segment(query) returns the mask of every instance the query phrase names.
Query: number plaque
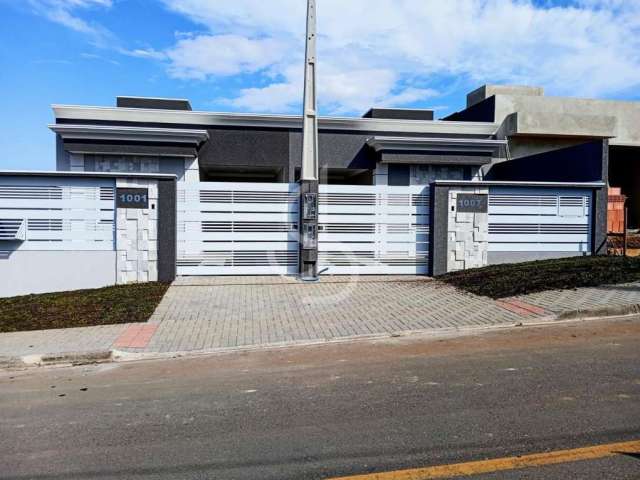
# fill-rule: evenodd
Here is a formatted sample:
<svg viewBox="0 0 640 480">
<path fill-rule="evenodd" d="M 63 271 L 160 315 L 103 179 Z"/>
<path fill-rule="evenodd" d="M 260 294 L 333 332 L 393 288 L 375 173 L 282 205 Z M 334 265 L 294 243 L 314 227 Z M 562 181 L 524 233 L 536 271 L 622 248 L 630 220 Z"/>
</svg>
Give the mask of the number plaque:
<svg viewBox="0 0 640 480">
<path fill-rule="evenodd" d="M 116 188 L 116 208 L 124 208 L 145 209 L 149 208 L 149 200 L 148 189 L 138 188 Z"/>
<path fill-rule="evenodd" d="M 484 194 L 459 194 L 457 195 L 456 208 L 457 211 L 463 213 L 488 213 L 488 195 Z"/>
</svg>

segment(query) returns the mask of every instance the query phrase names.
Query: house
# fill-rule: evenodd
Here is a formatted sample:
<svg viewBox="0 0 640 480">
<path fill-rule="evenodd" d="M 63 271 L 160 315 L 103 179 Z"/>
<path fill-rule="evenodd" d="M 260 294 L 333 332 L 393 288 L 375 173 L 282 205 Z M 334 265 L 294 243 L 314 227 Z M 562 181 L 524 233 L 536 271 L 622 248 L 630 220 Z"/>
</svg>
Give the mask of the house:
<svg viewBox="0 0 640 480">
<path fill-rule="evenodd" d="M 632 225 L 640 225 L 635 156 L 640 151 L 640 103 L 547 97 L 541 88 L 487 85 L 467 95 L 467 108 L 442 119 L 434 120 L 434 111 L 417 109 L 372 108 L 360 118 L 324 117 L 319 120 L 320 190 L 317 211 L 317 232 L 313 232 L 310 245 L 318 264 L 330 274 L 432 274 L 498 263 L 606 252 L 607 187 L 619 187 L 632 199 Z M 157 267 L 148 268 L 162 242 L 163 279 L 178 275 L 297 274 L 300 265 L 300 163 L 303 119 L 300 116 L 194 112 L 186 99 L 118 97 L 114 107 L 53 105 L 55 123 L 49 126 L 57 137 L 57 172 L 49 178 L 93 179 L 102 201 L 112 202 L 114 241 L 100 245 L 117 253 L 115 283 L 158 279 Z M 16 209 L 4 242 L 11 240 L 12 271 L 21 271 L 18 253 L 54 246 L 59 231 L 68 227 L 63 218 L 53 218 L 47 224 L 28 219 L 24 210 Z M 2 208 L 10 212 L 16 184 L 28 192 L 34 173 L 5 172 L 0 177 L 0 191 L 4 181 L 8 194 Z M 145 214 L 133 211 L 132 204 L 118 204 L 118 193 L 143 196 L 150 187 L 156 203 L 145 204 Z M 145 238 L 158 243 L 141 255 L 133 238 Z M 98 210 L 102 229 L 109 223 L 103 205 Z M 137 231 L 131 222 L 146 226 Z M 41 184 L 46 172 L 37 175 Z"/>
</svg>

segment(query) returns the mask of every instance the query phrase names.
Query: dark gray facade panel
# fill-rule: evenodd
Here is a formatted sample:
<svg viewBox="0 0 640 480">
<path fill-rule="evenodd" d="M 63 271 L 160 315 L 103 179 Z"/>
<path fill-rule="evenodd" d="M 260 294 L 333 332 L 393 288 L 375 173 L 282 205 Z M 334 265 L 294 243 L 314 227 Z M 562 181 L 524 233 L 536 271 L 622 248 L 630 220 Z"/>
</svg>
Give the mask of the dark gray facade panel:
<svg viewBox="0 0 640 480">
<path fill-rule="evenodd" d="M 478 166 L 490 164 L 493 159 L 489 156 L 478 156 L 455 154 L 430 154 L 406 152 L 381 153 L 381 162 L 391 164 L 395 163 L 406 164 L 439 165 L 478 165 Z"/>
<path fill-rule="evenodd" d="M 607 252 L 607 234 L 608 227 L 607 223 L 608 211 L 608 189 L 605 185 L 605 187 L 595 190 L 594 194 L 593 211 L 592 253 L 595 255 L 605 255 Z M 604 140 L 601 145 L 603 181 L 608 185 L 609 140 Z"/>
<path fill-rule="evenodd" d="M 496 103 L 495 96 L 492 96 L 470 107 L 458 112 L 452 114 L 442 119 L 444 120 L 449 121 L 484 122 L 495 122 L 495 111 Z"/>
<path fill-rule="evenodd" d="M 319 164 L 320 168 L 374 169 L 376 166 L 376 157 L 374 152 L 366 145 L 366 140 L 371 136 L 361 134 L 330 132 L 319 132 L 318 144 Z M 293 131 L 290 135 L 292 163 L 297 168 L 301 167 L 302 145 L 302 131 Z"/>
<path fill-rule="evenodd" d="M 572 252 L 523 252 L 518 251 L 514 252 L 488 252 L 488 264 L 492 265 L 512 263 L 519 263 L 531 261 L 566 258 L 578 256 L 583 256 Z"/>
<path fill-rule="evenodd" d="M 122 108 L 137 108 L 148 109 L 171 110 L 191 111 L 192 109 L 189 100 L 177 99 L 149 98 L 138 97 L 117 97 L 116 102 L 117 107 Z"/>
<path fill-rule="evenodd" d="M 495 164 L 488 172 L 487 180 L 526 181 L 590 182 L 595 181 L 606 181 L 608 168 L 608 158 L 604 151 L 603 140 L 598 140 L 575 146 Z"/>
<path fill-rule="evenodd" d="M 447 273 L 448 230 L 449 186 L 432 184 L 431 191 L 431 206 L 430 217 L 431 221 L 430 230 L 430 245 L 429 254 L 430 275 L 437 276 Z"/>
<path fill-rule="evenodd" d="M 410 165 L 400 164 L 390 164 L 388 167 L 388 186 L 410 186 L 410 176 L 411 172 Z"/>
<path fill-rule="evenodd" d="M 70 171 L 70 160 L 65 152 L 64 141 L 60 135 L 56 133 L 56 170 L 61 171 Z"/>
<path fill-rule="evenodd" d="M 210 139 L 201 148 L 199 154 L 199 165 L 204 171 L 211 167 L 231 166 L 258 166 L 288 169 L 290 152 L 289 147 L 289 133 L 283 130 L 231 129 L 209 129 Z"/>
<path fill-rule="evenodd" d="M 434 111 L 425 109 L 404 109 L 382 108 L 372 108 L 363 115 L 363 118 L 384 119 L 415 120 L 430 121 L 434 120 Z"/>
<path fill-rule="evenodd" d="M 176 276 L 177 246 L 177 182 L 174 180 L 165 180 L 163 179 L 158 181 L 158 192 L 159 196 L 158 203 L 158 281 L 168 283 L 173 281 Z"/>
</svg>

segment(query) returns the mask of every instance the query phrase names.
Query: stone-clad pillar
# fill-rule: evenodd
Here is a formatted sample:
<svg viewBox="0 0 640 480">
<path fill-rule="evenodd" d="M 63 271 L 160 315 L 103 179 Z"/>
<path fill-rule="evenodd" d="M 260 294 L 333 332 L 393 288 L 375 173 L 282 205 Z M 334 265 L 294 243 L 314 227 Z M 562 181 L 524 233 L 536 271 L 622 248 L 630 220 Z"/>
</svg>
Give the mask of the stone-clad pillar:
<svg viewBox="0 0 640 480">
<path fill-rule="evenodd" d="M 458 211 L 458 194 L 488 195 L 489 189 L 480 185 L 474 187 L 470 181 L 468 185 L 433 184 L 431 196 L 430 269 L 430 275 L 437 276 L 453 271 L 485 266 L 488 262 L 488 213 L 484 211 L 476 213 Z"/>
<path fill-rule="evenodd" d="M 158 281 L 158 181 L 154 179 L 117 178 L 116 183 L 116 188 L 143 188 L 149 191 L 148 208 L 144 209 L 132 208 L 118 208 L 116 216 L 117 284 Z"/>
<path fill-rule="evenodd" d="M 449 191 L 447 243 L 447 271 L 449 272 L 474 268 L 478 268 L 488 265 L 488 213 L 459 212 L 457 205 L 458 195 L 466 193 L 488 195 L 490 191 L 486 188 L 457 187 Z"/>
</svg>

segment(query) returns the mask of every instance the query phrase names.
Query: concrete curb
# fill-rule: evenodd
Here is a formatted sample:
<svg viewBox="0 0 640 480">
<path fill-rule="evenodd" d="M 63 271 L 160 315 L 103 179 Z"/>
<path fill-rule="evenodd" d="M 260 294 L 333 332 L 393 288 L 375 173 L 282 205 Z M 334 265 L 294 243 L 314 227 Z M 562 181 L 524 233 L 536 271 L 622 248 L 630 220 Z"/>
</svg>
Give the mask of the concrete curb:
<svg viewBox="0 0 640 480">
<path fill-rule="evenodd" d="M 640 304 L 630 304 L 632 305 L 613 306 L 594 309 L 576 310 L 566 311 L 557 315 L 557 320 L 585 319 L 589 319 L 615 317 L 639 314 L 640 312 Z"/>
<path fill-rule="evenodd" d="M 600 317 L 580 317 L 561 319 L 555 316 L 539 317 L 529 321 L 491 326 L 480 326 L 427 330 L 415 330 L 387 333 L 334 338 L 330 339 L 275 343 L 269 344 L 219 348 L 215 349 L 166 352 L 134 352 L 113 350 L 113 361 L 122 362 L 166 359 L 243 353 L 248 353 L 260 351 L 273 351 L 304 347 L 312 347 L 397 339 L 405 339 L 421 337 L 427 339 L 446 339 L 525 328 L 542 327 L 548 327 L 594 320 L 623 319 L 633 313 Z"/>
<path fill-rule="evenodd" d="M 0 369 L 16 369 L 32 367 L 63 366 L 72 366 L 110 362 L 121 362 L 191 357 L 280 350 L 310 346 L 336 345 L 350 343 L 408 338 L 412 337 L 435 338 L 451 338 L 530 327 L 541 327 L 595 320 L 620 319 L 640 314 L 640 304 L 609 307 L 598 309 L 566 311 L 558 315 L 534 318 L 529 321 L 489 326 L 475 326 L 428 330 L 414 330 L 326 339 L 309 340 L 211 349 L 168 352 L 134 352 L 119 350 L 108 350 L 54 354 L 37 354 L 18 357 L 0 357 Z"/>
<path fill-rule="evenodd" d="M 33 367 L 60 366 L 75 366 L 79 365 L 100 363 L 113 361 L 112 350 L 99 350 L 101 351 L 73 352 L 54 354 L 36 354 L 17 357 L 0 357 L 0 368 L 7 369 L 11 369 Z"/>
</svg>

